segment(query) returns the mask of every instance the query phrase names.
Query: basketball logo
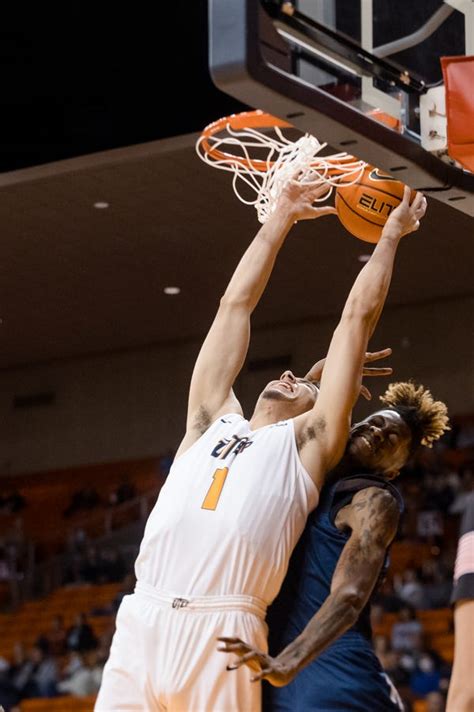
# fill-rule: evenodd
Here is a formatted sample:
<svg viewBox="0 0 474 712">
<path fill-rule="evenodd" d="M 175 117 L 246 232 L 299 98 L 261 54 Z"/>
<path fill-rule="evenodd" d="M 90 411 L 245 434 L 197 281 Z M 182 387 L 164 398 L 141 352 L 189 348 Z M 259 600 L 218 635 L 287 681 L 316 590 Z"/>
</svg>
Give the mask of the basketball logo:
<svg viewBox="0 0 474 712">
<path fill-rule="evenodd" d="M 335 205 L 339 219 L 346 229 L 352 234 L 362 240 L 373 243 L 378 242 L 383 228 L 392 211 L 397 207 L 403 198 L 404 184 L 397 180 L 393 176 L 385 174 L 379 169 L 372 166 L 366 166 L 359 180 L 351 185 L 344 185 L 348 180 L 343 177 L 340 182 L 336 195 Z"/>
</svg>

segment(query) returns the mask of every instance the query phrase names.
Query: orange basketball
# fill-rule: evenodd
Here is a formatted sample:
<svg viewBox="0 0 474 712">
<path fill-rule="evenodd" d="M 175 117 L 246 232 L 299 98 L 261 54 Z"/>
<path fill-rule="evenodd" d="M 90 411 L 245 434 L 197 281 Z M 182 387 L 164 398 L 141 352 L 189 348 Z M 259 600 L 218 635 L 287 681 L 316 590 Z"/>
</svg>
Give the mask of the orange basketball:
<svg viewBox="0 0 474 712">
<path fill-rule="evenodd" d="M 362 240 L 373 243 L 378 242 L 383 228 L 392 210 L 396 208 L 402 200 L 404 191 L 404 184 L 394 178 L 371 166 L 367 166 L 358 181 L 352 185 L 344 186 L 344 182 L 350 182 L 351 178 L 342 178 L 337 189 L 335 203 L 339 219 L 346 229 L 353 235 Z"/>
</svg>

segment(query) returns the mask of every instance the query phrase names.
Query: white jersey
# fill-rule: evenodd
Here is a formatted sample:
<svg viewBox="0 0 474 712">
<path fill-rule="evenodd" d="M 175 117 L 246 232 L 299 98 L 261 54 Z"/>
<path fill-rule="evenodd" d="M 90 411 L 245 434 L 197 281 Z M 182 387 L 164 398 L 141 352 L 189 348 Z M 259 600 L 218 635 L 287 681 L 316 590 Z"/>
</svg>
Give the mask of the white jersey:
<svg viewBox="0 0 474 712">
<path fill-rule="evenodd" d="M 137 580 L 169 594 L 184 597 L 241 594 L 260 598 L 268 605 L 278 593 L 285 575 L 291 553 L 303 530 L 308 514 L 318 505 L 318 489 L 301 463 L 296 445 L 293 419 L 286 420 L 251 431 L 248 421 L 236 413 L 220 417 L 188 450 L 175 460 L 147 523 L 136 566 Z"/>
</svg>

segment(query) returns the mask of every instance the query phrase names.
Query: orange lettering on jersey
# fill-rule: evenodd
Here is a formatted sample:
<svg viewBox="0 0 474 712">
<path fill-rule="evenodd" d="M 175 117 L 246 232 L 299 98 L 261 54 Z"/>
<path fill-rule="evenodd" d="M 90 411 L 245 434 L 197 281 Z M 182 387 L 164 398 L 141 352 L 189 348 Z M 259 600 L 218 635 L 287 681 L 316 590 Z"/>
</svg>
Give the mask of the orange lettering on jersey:
<svg viewBox="0 0 474 712">
<path fill-rule="evenodd" d="M 213 475 L 213 481 L 201 506 L 202 509 L 215 510 L 217 506 L 229 469 L 230 468 L 224 467 L 216 470 Z"/>
</svg>

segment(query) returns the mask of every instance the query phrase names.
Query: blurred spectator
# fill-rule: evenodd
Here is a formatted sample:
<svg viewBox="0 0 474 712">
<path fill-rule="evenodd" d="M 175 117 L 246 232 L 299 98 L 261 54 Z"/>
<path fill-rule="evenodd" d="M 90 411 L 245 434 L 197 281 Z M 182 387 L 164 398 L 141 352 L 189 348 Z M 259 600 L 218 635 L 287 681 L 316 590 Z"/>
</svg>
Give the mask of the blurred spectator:
<svg viewBox="0 0 474 712">
<path fill-rule="evenodd" d="M 94 584 L 99 583 L 100 573 L 100 562 L 97 550 L 95 546 L 89 546 L 85 556 L 82 561 L 79 568 L 79 575 L 82 582 Z"/>
<path fill-rule="evenodd" d="M 394 578 L 395 590 L 404 603 L 414 608 L 426 608 L 426 600 L 422 585 L 415 570 L 411 568 L 404 570 L 402 577 L 398 576 Z"/>
<path fill-rule="evenodd" d="M 428 471 L 424 476 L 422 493 L 420 505 L 423 510 L 437 510 L 443 512 L 447 512 L 454 498 L 459 485 L 453 486 L 453 478 L 448 476 L 446 472 L 434 474 Z"/>
<path fill-rule="evenodd" d="M 57 666 L 55 660 L 43 652 L 39 646 L 35 645 L 31 649 L 26 657 L 18 661 L 18 663 L 11 672 L 11 681 L 20 694 L 22 698 L 35 697 L 49 697 L 54 696 L 56 692 L 57 672 Z"/>
<path fill-rule="evenodd" d="M 134 485 L 127 480 L 124 480 L 114 491 L 110 493 L 109 498 L 109 504 L 113 506 L 117 505 L 134 498 L 136 495 L 136 489 Z"/>
<path fill-rule="evenodd" d="M 410 687 L 413 693 L 421 697 L 424 697 L 431 692 L 438 691 L 440 686 L 441 678 L 441 673 L 436 667 L 433 657 L 427 653 L 423 653 L 418 660 L 417 665 L 410 678 Z"/>
<path fill-rule="evenodd" d="M 450 507 L 448 511 L 452 514 L 458 514 L 462 515 L 474 491 L 474 472 L 472 466 L 464 466 L 460 472 L 461 483 L 461 487 Z"/>
<path fill-rule="evenodd" d="M 126 572 L 125 562 L 120 554 L 116 549 L 108 548 L 102 550 L 99 565 L 99 581 L 103 583 L 116 583 L 122 580 Z"/>
<path fill-rule="evenodd" d="M 403 602 L 394 590 L 392 581 L 388 578 L 383 581 L 383 582 L 380 588 L 373 597 L 373 603 L 382 607 L 384 611 L 389 613 L 398 612 L 404 606 Z"/>
<path fill-rule="evenodd" d="M 60 656 L 66 653 L 66 639 L 67 633 L 64 624 L 63 616 L 57 615 L 53 617 L 49 631 L 41 635 L 36 644 L 45 652 L 55 656 Z"/>
<path fill-rule="evenodd" d="M 68 543 L 68 549 L 71 554 L 81 554 L 85 553 L 89 540 L 88 536 L 85 530 L 80 527 L 78 527 L 69 532 Z"/>
<path fill-rule="evenodd" d="M 12 683 L 10 677 L 10 664 L 4 658 L 0 658 L 0 702 L 6 712 L 9 712 L 20 700 L 20 696 L 19 692 Z"/>
<path fill-rule="evenodd" d="M 71 502 L 64 512 L 64 517 L 69 517 L 79 511 L 88 511 L 97 507 L 100 503 L 100 498 L 96 490 L 92 487 L 86 487 L 72 495 Z"/>
<path fill-rule="evenodd" d="M 84 613 L 81 613 L 77 616 L 75 625 L 70 628 L 67 633 L 66 643 L 69 650 L 79 652 L 89 651 L 97 647 L 97 641 L 91 628 L 87 621 Z"/>
<path fill-rule="evenodd" d="M 69 653 L 67 661 L 65 665 L 62 670 L 63 679 L 66 679 L 72 676 L 79 669 L 83 667 L 83 662 L 81 654 L 73 651 Z"/>
<path fill-rule="evenodd" d="M 386 673 L 397 688 L 401 688 L 407 686 L 409 681 L 409 674 L 402 666 L 400 660 L 400 655 L 396 651 L 389 649 L 386 653 L 384 658 L 385 664 L 383 667 Z"/>
<path fill-rule="evenodd" d="M 421 570 L 421 578 L 423 583 L 424 597 L 427 608 L 440 608 L 449 606 L 452 587 L 452 578 L 441 564 L 435 559 L 430 559 L 423 562 Z"/>
<path fill-rule="evenodd" d="M 420 622 L 416 617 L 416 612 L 411 606 L 404 606 L 400 611 L 398 621 L 393 625 L 391 637 L 391 645 L 393 650 L 402 652 L 405 651 L 415 651 L 421 649 L 422 639 L 422 627 Z"/>
<path fill-rule="evenodd" d="M 102 676 L 103 667 L 99 664 L 96 651 L 92 650 L 83 654 L 80 663 L 68 678 L 58 683 L 58 688 L 59 692 L 70 694 L 79 697 L 93 695 L 97 693 L 99 689 Z"/>
<path fill-rule="evenodd" d="M 429 510 L 423 510 L 418 513 L 417 522 L 417 536 L 423 539 L 430 539 L 443 536 L 444 532 L 444 520 L 441 511 L 431 509 Z"/>
</svg>

